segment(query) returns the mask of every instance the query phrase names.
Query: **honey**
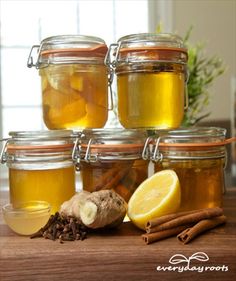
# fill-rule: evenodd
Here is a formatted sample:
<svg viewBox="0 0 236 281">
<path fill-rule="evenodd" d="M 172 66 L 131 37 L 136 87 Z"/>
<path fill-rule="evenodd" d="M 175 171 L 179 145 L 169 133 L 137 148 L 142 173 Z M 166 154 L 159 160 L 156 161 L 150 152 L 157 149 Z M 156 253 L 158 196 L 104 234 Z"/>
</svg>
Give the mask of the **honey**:
<svg viewBox="0 0 236 281">
<path fill-rule="evenodd" d="M 155 165 L 155 172 L 165 169 L 173 169 L 177 174 L 179 178 L 181 186 L 181 205 L 180 210 L 183 211 L 195 209 L 218 207 L 222 207 L 222 196 L 224 189 L 224 171 L 223 169 L 225 160 L 221 159 L 216 159 L 212 160 L 193 160 L 173 161 L 163 160 L 162 162 Z"/>
<path fill-rule="evenodd" d="M 148 168 L 149 162 L 146 153 L 146 142 L 147 136 L 145 131 L 137 130 L 127 130 L 119 129 L 113 130 L 105 129 L 103 130 L 83 130 L 81 138 L 81 142 L 78 148 L 78 159 L 82 182 L 83 189 L 92 192 L 107 189 L 111 189 L 115 191 L 123 197 L 128 202 L 131 196 L 136 189 L 148 176 Z"/>
<path fill-rule="evenodd" d="M 3 206 L 3 216 L 6 223 L 13 231 L 21 235 L 30 235 L 37 232 L 40 229 L 45 226 L 48 221 L 50 217 L 50 206 L 47 202 L 43 201 L 29 201 L 25 203 L 18 204 L 14 207 L 11 203 Z"/>
<path fill-rule="evenodd" d="M 68 35 L 55 36 L 44 39 L 39 46 L 34 46 L 31 51 L 28 61 L 28 67 L 34 66 L 38 69 L 41 77 L 42 99 L 43 116 L 44 122 L 48 129 L 71 129 L 100 128 L 104 127 L 108 116 L 108 68 L 104 63 L 104 59 L 107 51 L 107 47 L 104 41 L 98 37 L 77 35 L 72 36 Z M 32 52 L 37 47 L 38 56 L 36 62 L 34 62 Z"/>
<path fill-rule="evenodd" d="M 49 131 L 9 132 L 10 137 L 7 141 L 1 155 L 1 162 L 7 164 L 9 172 L 9 181 L 10 201 L 14 209 L 20 204 L 35 201 L 44 201 L 49 203 L 51 207 L 51 212 L 54 213 L 59 210 L 61 204 L 72 197 L 75 193 L 75 166 L 72 157 L 75 139 L 79 136 L 68 130 L 53 130 Z"/>
<path fill-rule="evenodd" d="M 50 66 L 40 70 L 42 85 L 43 119 L 46 125 L 49 129 L 66 128 L 100 128 L 104 126 L 107 120 L 108 110 L 107 87 L 107 71 L 104 65 L 91 66 L 67 65 L 59 66 Z M 94 118 L 95 114 L 97 118 Z"/>
<path fill-rule="evenodd" d="M 187 108 L 188 98 L 186 88 L 187 78 L 187 62 L 188 58 L 187 51 L 181 38 L 172 34 L 166 34 L 145 33 L 130 35 L 120 38 L 114 50 L 114 58 L 112 61 L 112 45 L 108 53 L 106 62 L 113 70 L 116 75 L 117 79 L 118 116 L 121 124 L 126 128 L 159 129 L 171 129 L 178 128 L 181 124 L 184 114 L 184 109 Z"/>
<path fill-rule="evenodd" d="M 185 211 L 204 208 L 218 207 L 222 207 L 223 193 L 225 189 L 224 174 L 224 168 L 226 164 L 226 152 L 224 142 L 226 130 L 222 128 L 197 127 L 190 129 L 180 129 L 163 133 L 158 137 L 154 151 L 154 171 L 156 172 L 165 169 L 173 169 L 177 174 L 179 178 L 181 187 L 181 203 L 180 210 Z"/>
<path fill-rule="evenodd" d="M 59 210 L 60 207 L 63 202 L 70 199 L 74 195 L 75 191 L 75 168 L 72 166 L 68 167 L 56 169 L 34 170 L 10 169 L 9 170 L 10 197 L 10 201 L 14 206 L 19 204 L 19 202 L 24 202 L 36 200 L 41 200 L 45 201 L 50 202 L 52 214 Z"/>
<path fill-rule="evenodd" d="M 148 165 L 147 161 L 143 160 L 129 161 L 114 161 L 95 163 L 91 163 L 89 164 L 85 162 L 81 164 L 81 174 L 83 185 L 83 189 L 91 192 L 100 190 L 105 189 L 111 189 L 115 191 L 119 194 L 128 202 L 131 196 L 136 189 L 148 176 Z"/>
<path fill-rule="evenodd" d="M 183 118 L 184 112 L 184 75 L 180 73 L 165 73 L 152 72 L 148 73 L 131 73 L 128 75 L 122 74 L 117 77 L 118 93 L 118 98 L 119 118 L 121 123 L 125 128 L 150 127 L 155 128 L 158 123 L 158 128 L 162 129 L 167 128 L 176 128 L 180 125 Z M 153 92 L 153 95 L 149 94 Z"/>
</svg>

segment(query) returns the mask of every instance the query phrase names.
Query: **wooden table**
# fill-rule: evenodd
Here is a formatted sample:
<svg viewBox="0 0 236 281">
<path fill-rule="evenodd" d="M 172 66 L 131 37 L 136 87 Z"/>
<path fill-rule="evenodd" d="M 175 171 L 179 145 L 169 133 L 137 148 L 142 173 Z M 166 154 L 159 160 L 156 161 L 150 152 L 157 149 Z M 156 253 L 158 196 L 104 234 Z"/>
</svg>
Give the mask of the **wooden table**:
<svg viewBox="0 0 236 281">
<path fill-rule="evenodd" d="M 119 280 L 123 281 L 182 280 L 219 280 L 221 281 L 236 280 L 236 188 L 232 188 L 225 197 L 224 202 L 225 213 L 228 218 L 228 223 L 224 226 L 219 227 L 197 238 L 188 245 L 183 245 L 174 237 L 149 245 L 145 245 L 140 236 L 141 232 L 132 226 L 131 223 L 124 223 L 118 230 L 107 233 L 101 233 L 90 235 L 88 239 L 83 241 L 69 242 L 61 244 L 57 241 L 50 241 L 42 238 L 32 239 L 14 234 L 3 221 L 1 213 L 0 216 L 0 281 L 9 281 L 48 280 L 52 281 L 57 280 L 73 281 L 82 280 L 112 281 Z M 187 262 L 182 262 L 178 264 L 172 264 L 168 261 L 173 255 L 180 254 L 184 255 L 187 259 L 197 252 L 204 252 L 209 257 L 208 261 L 191 260 L 188 269 L 184 272 L 178 272 L 177 270 L 187 266 Z M 7 201 L 5 192 L 0 192 L 0 205 L 2 205 Z M 175 271 L 172 270 L 176 267 Z"/>
</svg>

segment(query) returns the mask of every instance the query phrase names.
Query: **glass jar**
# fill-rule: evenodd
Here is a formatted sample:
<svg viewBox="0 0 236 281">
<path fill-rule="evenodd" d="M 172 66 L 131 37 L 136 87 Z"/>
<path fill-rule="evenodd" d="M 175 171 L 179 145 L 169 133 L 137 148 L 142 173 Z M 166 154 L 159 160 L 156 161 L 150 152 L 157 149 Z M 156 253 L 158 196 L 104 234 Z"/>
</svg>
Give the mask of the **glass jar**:
<svg viewBox="0 0 236 281">
<path fill-rule="evenodd" d="M 119 129 L 113 130 L 107 129 L 105 130 L 84 130 L 81 136 L 80 143 L 78 147 L 78 158 L 82 181 L 83 189 L 92 192 L 107 189 L 112 189 L 122 196 L 127 202 L 136 189 L 148 176 L 148 166 L 149 162 L 148 157 L 147 143 L 148 141 L 146 132 L 137 130 L 127 130 Z"/>
<path fill-rule="evenodd" d="M 187 94 L 186 89 L 187 73 L 186 66 L 188 57 L 187 50 L 184 46 L 182 39 L 176 35 L 170 34 L 159 34 L 145 33 L 143 34 L 135 34 L 126 36 L 119 39 L 117 44 L 112 44 L 109 51 L 106 62 L 113 67 L 117 77 L 118 114 L 121 124 L 126 128 L 148 128 L 167 129 L 178 128 L 182 121 L 184 113 L 184 103 L 187 102 Z M 110 54 L 115 46 L 115 59 L 111 62 Z"/>
<path fill-rule="evenodd" d="M 156 140 L 151 158 L 154 162 L 154 168 L 155 172 L 165 169 L 173 169 L 177 174 L 179 178 L 181 187 L 181 205 L 180 210 L 185 211 L 189 210 L 222 206 L 223 192 L 225 187 L 224 184 L 224 168 L 226 164 L 226 154 L 225 141 L 226 130 L 222 128 L 210 127 L 195 127 L 197 128 L 175 130 L 164 133 L 157 137 Z"/>
<path fill-rule="evenodd" d="M 108 115 L 108 69 L 103 62 L 107 51 L 107 47 L 104 41 L 99 38 L 90 36 L 74 35 L 64 35 L 62 36 L 55 36 L 44 39 L 39 46 L 33 46 L 30 53 L 28 61 L 28 67 L 34 66 L 38 69 L 41 77 L 42 93 L 42 102 L 44 122 L 48 129 L 65 129 L 102 128 L 106 123 Z M 33 61 L 33 53 L 37 48 L 37 60 L 35 64 Z"/>
<path fill-rule="evenodd" d="M 59 210 L 60 205 L 65 201 L 72 197 L 75 193 L 75 166 L 72 157 L 72 153 L 74 146 L 75 135 L 69 130 L 57 130 L 55 131 L 30 131 L 10 132 L 4 148 L 1 155 L 1 162 L 6 164 L 9 169 L 9 179 L 10 201 L 14 207 L 26 202 L 33 201 L 48 201 L 52 207 L 50 212 L 54 213 Z"/>
</svg>

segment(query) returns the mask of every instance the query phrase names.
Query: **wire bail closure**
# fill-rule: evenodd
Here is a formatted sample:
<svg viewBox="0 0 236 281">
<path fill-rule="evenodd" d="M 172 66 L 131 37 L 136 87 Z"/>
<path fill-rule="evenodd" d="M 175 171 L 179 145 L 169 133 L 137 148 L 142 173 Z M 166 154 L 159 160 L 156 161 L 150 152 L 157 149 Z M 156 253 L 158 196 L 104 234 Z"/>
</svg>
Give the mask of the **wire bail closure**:
<svg viewBox="0 0 236 281">
<path fill-rule="evenodd" d="M 114 105 L 113 100 L 113 95 L 112 84 L 113 82 L 115 69 L 118 56 L 118 52 L 117 49 L 119 48 L 120 44 L 112 43 L 109 47 L 106 55 L 104 60 L 104 64 L 108 67 L 109 71 L 108 72 L 108 84 L 110 96 L 110 105 L 109 110 L 113 110 Z M 115 51 L 115 56 L 114 60 L 112 60 L 112 56 L 114 57 L 114 53 Z M 112 53 L 112 51 L 114 51 L 113 54 Z"/>
<path fill-rule="evenodd" d="M 76 167 L 79 172 L 80 169 L 80 160 L 82 159 L 81 154 L 81 145 L 79 145 L 79 142 L 80 138 L 77 138 L 77 139 L 74 146 L 72 154 L 72 158 L 75 163 L 76 163 Z M 86 163 L 95 162 L 97 161 L 97 154 L 93 155 L 91 155 L 91 149 L 90 151 L 91 145 L 94 140 L 95 139 L 91 138 L 88 143 L 86 150 L 85 155 L 83 159 Z"/>
<path fill-rule="evenodd" d="M 7 159 L 6 161 L 6 157 L 7 145 L 10 139 L 1 139 L 0 141 L 2 142 L 6 141 L 5 142 L 1 151 L 0 156 L 0 163 L 2 164 L 6 163 Z"/>
<path fill-rule="evenodd" d="M 49 60 L 46 62 L 42 64 L 39 61 L 40 56 L 42 48 L 44 44 L 43 43 L 39 45 L 33 45 L 30 51 L 30 52 L 27 62 L 27 66 L 28 68 L 35 67 L 37 68 L 35 69 L 40 69 L 45 68 L 49 66 Z M 35 63 L 33 57 L 33 53 L 34 53 L 36 52 L 36 61 Z M 36 49 L 38 50 L 35 51 L 35 49 Z"/>
<path fill-rule="evenodd" d="M 158 139 L 154 139 L 156 140 L 154 146 L 154 151 L 150 158 L 153 161 L 157 163 L 157 162 L 161 162 L 163 159 L 163 154 L 160 152 L 159 147 L 160 142 L 161 138 L 161 137 L 156 138 Z"/>
<path fill-rule="evenodd" d="M 145 142 L 144 147 L 142 152 L 142 156 L 143 160 L 149 160 L 150 154 L 150 150 L 149 148 L 150 140 L 153 138 L 149 137 L 148 137 Z"/>
</svg>

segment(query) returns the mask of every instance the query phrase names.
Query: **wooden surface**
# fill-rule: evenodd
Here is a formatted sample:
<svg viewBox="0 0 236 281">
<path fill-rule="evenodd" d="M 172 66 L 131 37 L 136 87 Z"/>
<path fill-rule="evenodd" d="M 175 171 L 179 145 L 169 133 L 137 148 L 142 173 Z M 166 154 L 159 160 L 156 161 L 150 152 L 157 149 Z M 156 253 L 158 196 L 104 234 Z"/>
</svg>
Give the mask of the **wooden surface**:
<svg viewBox="0 0 236 281">
<path fill-rule="evenodd" d="M 156 280 L 160 281 L 173 280 L 218 280 L 223 281 L 236 279 L 236 189 L 231 189 L 225 197 L 224 209 L 228 219 L 228 223 L 224 226 L 219 227 L 197 238 L 191 243 L 187 245 L 183 245 L 174 237 L 149 245 L 145 245 L 140 236 L 141 232 L 133 227 L 130 223 L 124 223 L 120 229 L 109 233 L 100 233 L 89 235 L 88 239 L 83 241 L 69 242 L 61 244 L 57 241 L 50 241 L 42 238 L 36 239 L 32 239 L 14 234 L 2 220 L 2 215 L 0 212 L 0 281 L 19 281 L 36 280 L 45 281 L 61 280 L 70 281 L 85 280 L 111 281 L 115 280 L 128 281 L 149 281 Z M 209 261 L 202 261 L 192 260 L 188 268 L 192 269 L 197 266 L 203 268 L 209 267 L 207 271 L 201 272 L 188 270 L 184 272 L 170 271 L 157 271 L 157 266 L 162 266 L 166 267 L 171 266 L 187 266 L 186 262 L 179 263 L 178 265 L 170 265 L 169 260 L 174 254 L 181 254 L 188 258 L 198 252 L 204 252 L 209 256 Z M 0 192 L 0 205 L 4 204 L 7 200 L 6 193 Z M 222 265 L 228 267 L 228 271 L 222 271 Z"/>
</svg>

